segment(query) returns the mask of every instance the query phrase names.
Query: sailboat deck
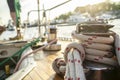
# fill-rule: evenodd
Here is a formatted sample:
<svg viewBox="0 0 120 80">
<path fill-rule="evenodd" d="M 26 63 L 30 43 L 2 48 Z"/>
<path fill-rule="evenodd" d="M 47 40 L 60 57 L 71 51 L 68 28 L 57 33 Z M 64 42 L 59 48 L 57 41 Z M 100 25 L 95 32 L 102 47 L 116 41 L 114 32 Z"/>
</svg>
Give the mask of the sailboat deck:
<svg viewBox="0 0 120 80">
<path fill-rule="evenodd" d="M 55 72 L 52 68 L 52 64 L 55 59 L 59 57 L 63 57 L 63 54 L 62 53 L 65 47 L 65 45 L 68 45 L 65 43 L 69 43 L 67 42 L 63 42 L 66 44 L 64 45 L 61 44 L 62 49 L 59 51 L 40 51 L 40 55 L 39 53 L 40 59 L 38 60 L 36 60 L 37 66 L 36 66 L 31 70 L 29 74 L 28 74 L 22 79 L 25 80 L 63 80 L 63 78 L 55 73 Z"/>
</svg>

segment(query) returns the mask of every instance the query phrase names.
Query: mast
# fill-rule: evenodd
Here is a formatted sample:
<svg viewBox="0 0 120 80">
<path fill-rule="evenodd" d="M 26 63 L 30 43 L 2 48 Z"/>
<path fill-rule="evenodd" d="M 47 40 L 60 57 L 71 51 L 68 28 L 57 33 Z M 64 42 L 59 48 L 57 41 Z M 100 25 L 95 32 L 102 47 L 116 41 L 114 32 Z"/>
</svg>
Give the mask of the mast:
<svg viewBox="0 0 120 80">
<path fill-rule="evenodd" d="M 43 12 L 42 17 L 44 18 L 42 18 L 44 29 L 45 27 L 45 31 L 44 36 L 46 35 L 47 29 L 46 27 L 47 23 L 46 10 L 44 8 L 44 4 L 43 6 Z"/>
<path fill-rule="evenodd" d="M 37 0 L 38 8 L 38 22 L 39 32 L 39 36 L 41 36 L 40 23 L 41 25 L 40 20 L 40 9 L 39 4 L 40 4 L 39 0 Z"/>
</svg>

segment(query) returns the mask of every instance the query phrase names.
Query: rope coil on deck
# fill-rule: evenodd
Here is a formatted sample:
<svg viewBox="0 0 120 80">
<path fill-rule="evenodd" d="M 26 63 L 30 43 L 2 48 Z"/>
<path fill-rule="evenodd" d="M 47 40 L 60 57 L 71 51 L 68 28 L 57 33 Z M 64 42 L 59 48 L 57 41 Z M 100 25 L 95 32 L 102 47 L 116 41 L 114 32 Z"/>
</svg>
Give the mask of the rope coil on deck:
<svg viewBox="0 0 120 80">
<path fill-rule="evenodd" d="M 93 77 L 89 79 L 89 72 L 92 70 L 96 70 L 100 71 L 103 70 L 112 70 L 112 69 L 117 67 L 118 65 L 118 63 L 115 57 L 116 57 L 114 47 L 116 47 L 117 53 L 116 53 L 118 58 L 120 59 L 119 54 L 119 50 L 120 52 L 119 46 L 113 46 L 115 41 L 115 45 L 118 45 L 119 43 L 118 37 L 120 39 L 118 36 L 114 36 L 117 35 L 113 32 L 111 31 L 110 33 L 107 29 L 108 32 L 101 32 L 101 29 L 99 32 L 95 32 L 94 29 L 90 34 L 88 30 L 86 33 L 82 32 L 81 33 L 76 31 L 73 31 L 71 35 L 72 35 L 73 40 L 75 41 L 75 39 L 80 42 L 76 43 L 72 43 L 67 46 L 64 52 L 64 59 L 66 64 L 65 73 L 64 79 L 67 80 L 87 80 L 85 79 L 92 80 L 96 80 Z M 95 77 L 99 78 L 97 80 L 101 80 L 101 76 L 100 77 L 99 75 Z M 87 68 L 86 72 L 84 69 L 84 68 L 86 69 Z M 62 41 L 62 38 L 58 38 L 61 39 Z M 87 71 L 88 75 L 86 73 Z M 116 41 L 117 38 L 117 43 Z M 58 64 L 53 64 L 56 65 Z M 65 38 L 64 40 L 66 40 Z M 56 70 L 55 72 L 57 72 Z M 99 74 L 101 75 L 101 73 Z"/>
<path fill-rule="evenodd" d="M 62 58 L 57 58 L 53 61 L 52 66 L 53 69 L 57 74 L 62 76 L 63 77 L 64 75 L 64 79 L 67 80 L 75 80 L 77 79 L 86 80 L 85 77 L 85 72 L 86 74 L 89 70 L 90 69 L 83 68 L 82 63 L 83 62 L 85 58 L 85 54 L 84 49 L 82 46 L 82 45 L 79 44 L 75 42 L 76 43 L 72 43 L 67 46 L 64 52 L 64 59 Z"/>
<path fill-rule="evenodd" d="M 53 61 L 52 66 L 53 70 L 58 74 L 62 76 L 64 76 L 66 68 L 65 70 L 66 66 L 66 64 L 63 58 L 57 58 Z"/>
<path fill-rule="evenodd" d="M 114 43 L 114 38 L 109 35 L 110 36 L 105 37 L 101 36 L 96 36 L 94 33 L 94 36 L 90 35 L 89 37 L 89 35 L 77 34 L 74 30 L 72 33 L 72 37 L 82 42 L 80 43 L 84 46 L 86 55 L 85 59 L 91 61 L 97 62 L 98 63 L 102 63 L 108 65 L 116 66 L 118 65 L 117 60 L 116 60 L 111 57 L 114 57 L 115 53 L 113 52 L 113 48 L 114 49 L 112 44 Z"/>
<path fill-rule="evenodd" d="M 88 37 L 90 36 L 85 37 L 87 38 L 84 38 L 84 36 L 80 38 L 79 37 L 77 33 L 75 33 L 71 35 L 75 38 L 75 39 L 82 40 L 81 38 L 86 39 L 82 41 L 84 42 L 80 43 L 78 43 L 74 42 L 68 45 L 65 50 L 64 53 L 64 59 L 66 64 L 66 68 L 64 68 L 65 74 L 64 79 L 67 80 L 76 80 L 74 79 L 86 80 L 85 73 L 86 73 L 90 70 L 88 68 L 85 72 L 85 69 L 83 67 L 83 63 L 81 63 L 85 60 L 87 60 L 99 63 L 107 64 L 108 65 L 117 66 L 117 61 L 111 58 L 108 57 L 111 57 L 113 56 L 113 53 L 111 52 L 113 48 L 111 45 L 113 43 L 114 39 L 112 37 L 112 41 L 110 38 L 106 37 L 102 37 L 103 38 L 104 38 L 109 41 L 107 42 L 103 40 L 102 42 L 100 41 L 99 41 L 101 37 L 100 37 L 99 38 L 98 40 L 96 35 L 96 37 L 93 36 L 94 39 Z M 56 65 L 57 67 L 57 62 L 56 63 L 55 65 L 55 61 L 57 61 L 57 60 L 56 59 L 53 63 L 54 68 L 53 66 L 54 71 L 58 74 L 62 74 L 59 68 L 58 67 L 55 68 Z M 74 37 L 74 34 L 77 35 L 78 38 L 77 39 L 75 35 Z M 97 52 L 99 52 L 98 55 L 95 50 L 98 50 Z M 105 48 L 101 48 L 104 46 L 106 46 Z M 91 52 L 92 50 L 90 49 L 93 49 L 93 52 Z M 98 41 L 98 42 L 96 41 L 97 39 Z M 95 54 L 94 52 L 95 51 Z"/>
</svg>

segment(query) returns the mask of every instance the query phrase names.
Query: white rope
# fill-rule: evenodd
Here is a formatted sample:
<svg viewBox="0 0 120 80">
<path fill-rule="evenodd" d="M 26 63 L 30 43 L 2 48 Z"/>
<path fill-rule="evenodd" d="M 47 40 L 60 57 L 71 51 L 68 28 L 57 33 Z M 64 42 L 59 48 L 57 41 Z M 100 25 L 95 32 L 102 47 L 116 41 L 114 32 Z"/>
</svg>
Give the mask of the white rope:
<svg viewBox="0 0 120 80">
<path fill-rule="evenodd" d="M 70 76 L 69 71 L 70 73 L 69 69 L 69 65 L 67 63 L 66 66 L 66 70 L 64 78 L 64 80 L 70 80 Z"/>
<path fill-rule="evenodd" d="M 111 45 L 103 44 L 90 42 L 82 42 L 82 45 L 87 48 L 91 48 L 99 50 L 108 51 L 112 51 L 113 50 L 113 46 Z M 104 46 L 104 47 L 103 48 L 103 46 Z"/>
<path fill-rule="evenodd" d="M 116 55 L 118 60 L 119 66 L 120 64 L 120 37 L 117 33 L 115 36 L 115 45 Z"/>
<path fill-rule="evenodd" d="M 111 57 L 115 56 L 115 53 L 113 53 L 112 49 L 114 49 L 112 44 L 114 43 L 114 38 L 112 37 L 110 37 L 110 34 L 108 37 L 96 36 L 90 36 L 81 34 L 77 34 L 74 30 L 72 33 L 72 37 L 80 41 L 81 41 L 81 43 L 83 46 L 85 50 L 86 54 L 85 59 L 91 61 L 98 62 L 96 63 L 101 63 L 109 65 L 116 66 L 118 65 L 117 60 Z M 117 43 L 120 41 L 115 42 Z"/>
<path fill-rule="evenodd" d="M 98 36 L 100 37 L 96 36 L 89 36 L 81 34 L 77 34 L 74 30 L 72 33 L 72 37 L 77 39 L 80 40 L 88 42 L 92 42 L 106 44 L 112 44 L 114 42 L 114 38 L 112 37 L 102 37 Z"/>
<path fill-rule="evenodd" d="M 90 55 L 98 56 L 107 57 L 111 57 L 109 58 L 113 57 L 114 54 L 112 52 L 108 51 L 104 51 L 95 49 L 89 48 L 85 48 L 85 52 Z"/>
<path fill-rule="evenodd" d="M 66 66 L 65 62 L 63 58 L 57 58 L 53 61 L 52 66 L 53 70 L 58 74 L 62 76 L 64 76 L 66 68 Z"/>
<path fill-rule="evenodd" d="M 85 75 L 83 70 L 82 61 L 80 57 L 79 55 L 78 57 L 79 53 L 76 49 L 74 49 L 73 54 L 74 54 L 75 66 L 76 76 L 76 80 L 86 80 Z"/>
<path fill-rule="evenodd" d="M 84 53 L 84 49 L 80 44 L 74 43 L 70 43 L 72 44 L 69 44 L 65 50 L 64 56 L 66 63 L 66 71 L 64 79 L 67 80 L 86 80 L 83 68 L 82 63 L 84 59 L 85 51 Z"/>
<path fill-rule="evenodd" d="M 71 43 L 66 47 L 66 48 L 64 52 L 64 56 L 65 62 L 67 62 L 67 58 L 68 52 L 72 49 L 70 48 L 74 48 L 77 49 L 80 53 L 79 52 L 80 56 L 79 54 L 80 58 L 81 56 L 82 62 L 85 58 L 85 53 L 84 49 L 82 45 L 75 42 Z"/>
<path fill-rule="evenodd" d="M 117 61 L 111 58 L 103 57 L 99 56 L 89 55 L 87 54 L 85 58 L 87 60 L 96 62 L 101 63 L 108 64 L 106 65 L 118 66 L 118 65 Z"/>
<path fill-rule="evenodd" d="M 75 69 L 74 58 L 71 50 L 68 54 L 68 55 L 67 59 L 68 57 L 68 62 L 67 63 L 69 68 L 70 80 L 75 80 L 75 76 L 76 78 L 75 73 Z"/>
</svg>

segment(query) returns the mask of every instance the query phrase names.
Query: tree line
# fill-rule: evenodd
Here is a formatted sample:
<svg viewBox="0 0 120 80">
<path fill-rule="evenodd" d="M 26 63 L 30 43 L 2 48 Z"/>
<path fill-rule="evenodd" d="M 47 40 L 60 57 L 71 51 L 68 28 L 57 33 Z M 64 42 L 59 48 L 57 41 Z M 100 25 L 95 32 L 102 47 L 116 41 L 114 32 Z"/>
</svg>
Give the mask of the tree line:
<svg viewBox="0 0 120 80">
<path fill-rule="evenodd" d="M 83 13 L 87 13 L 85 12 L 89 13 L 92 17 L 94 17 L 100 13 L 103 13 L 107 11 L 116 11 L 120 10 L 120 2 L 114 3 L 116 2 L 111 2 L 108 0 L 104 1 L 106 2 L 97 3 L 99 4 L 89 5 L 84 6 L 80 7 L 82 6 L 76 8 L 74 11 L 74 12 L 78 12 L 82 14 Z M 63 14 L 55 18 L 55 20 L 62 20 L 60 19 L 64 20 L 67 20 L 68 19 L 71 14 L 72 16 L 72 12 L 68 12 L 68 13 Z M 118 14 L 119 14 L 119 13 L 118 12 Z"/>
<path fill-rule="evenodd" d="M 92 5 L 87 5 L 82 7 L 78 7 L 73 11 L 83 13 L 87 12 L 88 13 L 93 17 L 97 15 L 99 13 L 103 13 L 107 11 L 109 11 L 120 10 L 120 2 L 116 3 L 115 2 L 113 3 L 108 0 L 107 1 L 100 3 Z"/>
</svg>

